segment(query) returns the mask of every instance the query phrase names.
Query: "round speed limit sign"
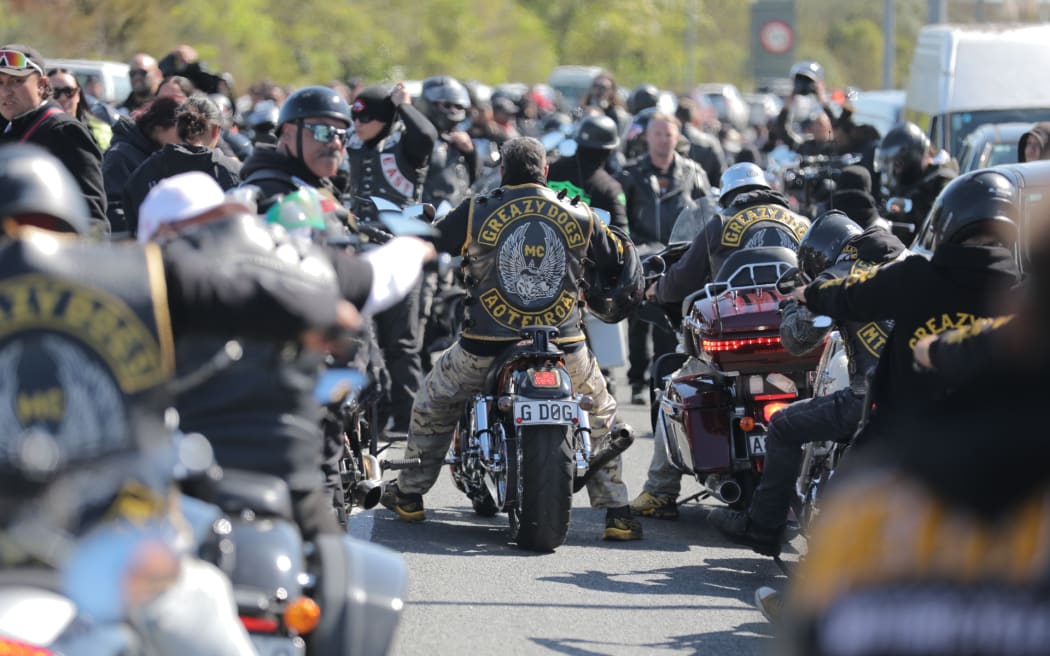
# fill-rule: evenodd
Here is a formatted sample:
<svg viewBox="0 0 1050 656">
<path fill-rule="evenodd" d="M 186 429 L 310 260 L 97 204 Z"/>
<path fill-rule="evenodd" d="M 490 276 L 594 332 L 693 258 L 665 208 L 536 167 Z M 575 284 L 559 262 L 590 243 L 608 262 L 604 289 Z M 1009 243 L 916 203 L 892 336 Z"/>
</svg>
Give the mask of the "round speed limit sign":
<svg viewBox="0 0 1050 656">
<path fill-rule="evenodd" d="M 769 20 L 760 27 L 759 34 L 760 43 L 764 50 L 771 54 L 778 55 L 786 54 L 792 50 L 794 43 L 794 35 L 793 30 L 790 25 L 783 21 L 779 20 Z"/>
</svg>

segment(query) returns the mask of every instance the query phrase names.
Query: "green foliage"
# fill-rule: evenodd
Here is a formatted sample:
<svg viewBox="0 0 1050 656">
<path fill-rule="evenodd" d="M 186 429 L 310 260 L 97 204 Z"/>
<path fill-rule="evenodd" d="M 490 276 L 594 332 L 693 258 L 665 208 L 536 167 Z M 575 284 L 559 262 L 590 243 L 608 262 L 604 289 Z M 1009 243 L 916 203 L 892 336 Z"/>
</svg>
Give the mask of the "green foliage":
<svg viewBox="0 0 1050 656">
<path fill-rule="evenodd" d="M 671 90 L 683 90 L 691 82 L 734 82 L 743 89 L 750 88 L 750 6 L 743 0 L 221 0 L 0 0 L 0 36 L 5 42 L 29 41 L 48 56 L 127 60 L 133 52 L 146 51 L 159 57 L 181 42 L 193 45 L 212 70 L 232 70 L 241 85 L 265 77 L 287 84 L 323 83 L 355 75 L 369 80 L 416 79 L 440 73 L 494 84 L 505 81 L 541 82 L 558 63 L 599 65 L 614 73 L 621 85 L 630 88 L 647 81 Z M 868 88 L 882 87 L 883 2 L 867 0 L 796 0 L 796 59 L 815 58 L 826 65 L 829 88 L 850 84 Z M 926 18 L 928 0 L 895 0 L 897 34 L 895 87 L 905 83 L 917 32 Z"/>
</svg>

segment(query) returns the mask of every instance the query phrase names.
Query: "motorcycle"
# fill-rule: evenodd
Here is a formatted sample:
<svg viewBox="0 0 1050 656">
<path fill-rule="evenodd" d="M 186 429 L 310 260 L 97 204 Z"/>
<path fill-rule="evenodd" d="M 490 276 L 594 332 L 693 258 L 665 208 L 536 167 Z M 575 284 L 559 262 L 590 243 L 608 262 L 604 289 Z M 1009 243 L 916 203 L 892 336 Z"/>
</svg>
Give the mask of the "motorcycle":
<svg viewBox="0 0 1050 656">
<path fill-rule="evenodd" d="M 683 353 L 666 356 L 655 364 L 652 379 L 663 387 L 654 395 L 657 406 L 654 429 L 664 431 L 669 461 L 683 473 L 694 475 L 705 489 L 687 500 L 713 497 L 735 509 L 747 509 L 764 465 L 765 440 L 771 416 L 792 402 L 809 394 L 809 371 L 816 366 L 819 355 L 792 356 L 781 345 L 779 305 L 786 295 L 777 289 L 777 280 L 797 266 L 795 252 L 779 246 L 740 250 L 728 256 L 710 284 L 688 296 L 682 304 L 681 341 Z"/>
<path fill-rule="evenodd" d="M 619 453 L 633 440 L 627 428 L 615 428 L 608 447 L 592 457 L 588 411 L 594 407 L 592 398 L 574 393 L 563 353 L 554 342 L 558 329 L 547 326 L 530 326 L 521 331 L 522 339 L 495 360 L 486 378 L 484 389 L 466 402 L 445 461 L 456 486 L 470 498 L 475 512 L 482 516 L 493 516 L 499 512 L 508 513 L 511 540 L 524 549 L 549 553 L 566 541 L 573 495 L 585 485 L 591 472 L 596 471 Z"/>
</svg>

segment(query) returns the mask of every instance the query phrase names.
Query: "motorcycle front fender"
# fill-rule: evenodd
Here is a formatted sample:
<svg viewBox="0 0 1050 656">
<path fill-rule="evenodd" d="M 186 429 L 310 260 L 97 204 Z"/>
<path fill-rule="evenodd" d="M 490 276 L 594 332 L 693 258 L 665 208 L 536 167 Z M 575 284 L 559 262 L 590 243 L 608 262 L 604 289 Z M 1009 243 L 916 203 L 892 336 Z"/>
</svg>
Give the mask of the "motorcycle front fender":
<svg viewBox="0 0 1050 656">
<path fill-rule="evenodd" d="M 401 556 L 389 549 L 369 542 L 341 535 L 320 535 L 316 541 L 321 567 L 318 578 L 317 600 L 321 608 L 321 622 L 309 637 L 308 652 L 319 654 L 350 654 L 366 656 L 387 654 L 390 648 L 399 622 L 407 588 L 407 569 Z"/>
<path fill-rule="evenodd" d="M 51 645 L 71 623 L 76 615 L 76 609 L 71 600 L 56 592 L 35 586 L 14 584 L 10 585 L 2 584 L 0 588 L 0 637 L 7 637 L 25 643 L 44 646 Z"/>
</svg>

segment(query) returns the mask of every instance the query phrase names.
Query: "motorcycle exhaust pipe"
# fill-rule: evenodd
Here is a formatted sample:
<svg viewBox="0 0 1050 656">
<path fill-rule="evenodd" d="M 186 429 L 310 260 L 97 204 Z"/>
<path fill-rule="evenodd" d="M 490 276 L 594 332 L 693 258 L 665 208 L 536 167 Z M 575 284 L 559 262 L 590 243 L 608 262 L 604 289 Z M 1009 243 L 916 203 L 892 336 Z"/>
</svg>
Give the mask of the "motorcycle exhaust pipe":
<svg viewBox="0 0 1050 656">
<path fill-rule="evenodd" d="M 735 480 L 728 478 L 723 478 L 713 474 L 705 478 L 704 486 L 709 491 L 718 499 L 725 504 L 730 505 L 739 501 L 742 497 L 742 490 L 740 485 Z"/>
<path fill-rule="evenodd" d="M 370 509 L 377 505 L 382 494 L 382 486 L 377 482 L 370 480 L 362 480 L 357 483 L 354 488 L 353 493 L 355 504 L 364 509 Z"/>
<path fill-rule="evenodd" d="M 634 440 L 634 432 L 630 425 L 623 423 L 612 426 L 606 445 L 595 454 L 588 463 L 588 470 L 584 475 L 576 479 L 574 483 L 574 493 L 583 489 L 594 474 L 630 447 Z"/>
</svg>

